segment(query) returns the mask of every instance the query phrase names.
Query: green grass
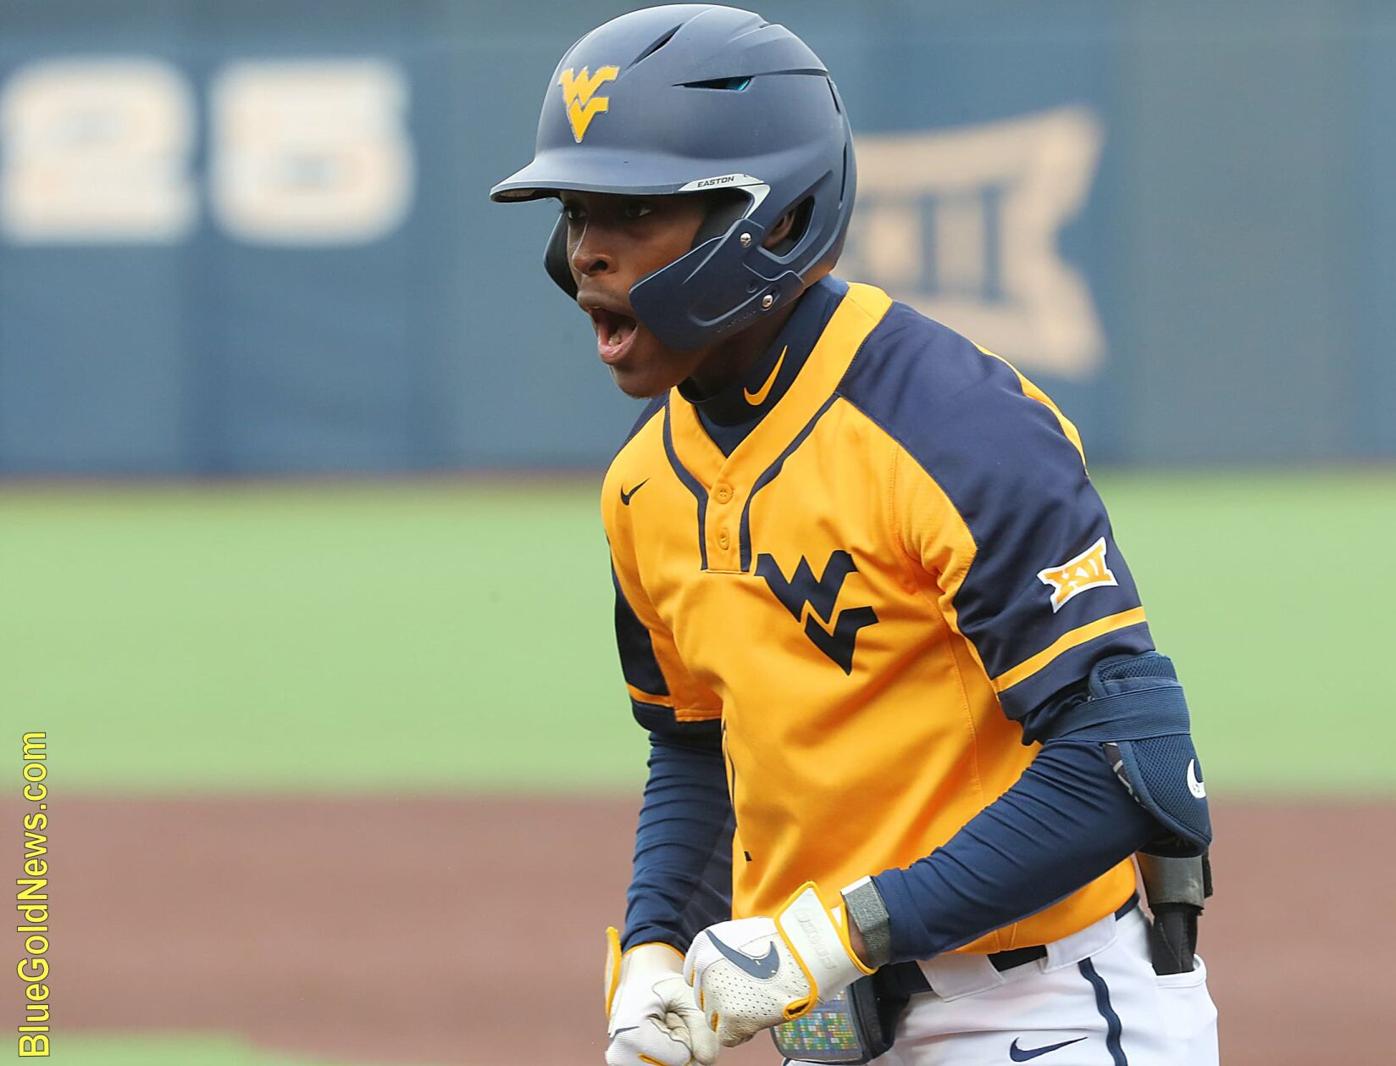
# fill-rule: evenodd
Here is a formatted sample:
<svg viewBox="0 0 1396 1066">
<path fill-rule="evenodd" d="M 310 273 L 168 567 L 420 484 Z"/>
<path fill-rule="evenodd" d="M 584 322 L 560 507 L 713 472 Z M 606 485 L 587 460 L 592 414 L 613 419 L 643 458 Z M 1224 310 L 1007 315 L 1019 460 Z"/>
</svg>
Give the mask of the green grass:
<svg viewBox="0 0 1396 1066">
<path fill-rule="evenodd" d="M 50 732 L 50 773 L 73 788 L 430 788 L 461 785 L 600 784 L 621 774 L 642 741 L 628 720 L 612 639 L 608 562 L 592 487 L 579 485 L 521 491 L 489 488 L 376 487 L 10 494 L 0 502 L 0 586 L 7 591 L 0 633 L 7 651 L 0 706 L 14 709 L 15 725 Z"/>
<path fill-rule="evenodd" d="M 1339 473 L 1244 472 L 1201 476 L 1101 477 L 1120 543 L 1139 582 L 1157 646 L 1173 657 L 1186 687 L 1199 746 L 1213 790 L 1396 792 L 1396 765 L 1383 755 L 1385 732 L 1396 704 L 1396 681 L 1380 665 L 1393 654 L 1391 608 L 1396 599 L 1396 471 Z"/>
<path fill-rule="evenodd" d="M 166 489 L 6 489 L 0 493 L 0 712 L 6 732 L 48 731 L 51 782 L 68 791 L 220 789 L 419 790 L 462 787 L 563 788 L 635 784 L 643 771 L 644 735 L 630 720 L 612 642 L 609 574 L 592 482 L 509 487 L 486 483 Z M 1241 473 L 1194 475 L 1104 475 L 1097 477 L 1145 598 L 1157 642 L 1180 664 L 1212 790 L 1396 790 L 1396 767 L 1377 753 L 1395 698 L 1383 669 L 1395 590 L 1396 473 Z"/>
<path fill-rule="evenodd" d="M 72 1036 L 60 1033 L 53 1038 L 50 1059 L 66 1066 L 215 1066 L 333 1066 L 324 1060 L 296 1057 L 254 1047 L 240 1038 L 218 1035 L 184 1034 L 131 1035 L 111 1034 Z"/>
</svg>

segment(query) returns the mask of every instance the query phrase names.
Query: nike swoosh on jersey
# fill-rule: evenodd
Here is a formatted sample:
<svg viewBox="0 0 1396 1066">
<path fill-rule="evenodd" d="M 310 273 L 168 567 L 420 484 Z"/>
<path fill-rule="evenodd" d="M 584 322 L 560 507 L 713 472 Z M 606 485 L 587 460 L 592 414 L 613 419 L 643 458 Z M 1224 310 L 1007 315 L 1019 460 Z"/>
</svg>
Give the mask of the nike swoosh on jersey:
<svg viewBox="0 0 1396 1066">
<path fill-rule="evenodd" d="M 621 500 L 623 505 L 629 506 L 632 498 L 650 479 L 646 478 L 635 486 L 627 493 L 622 485 L 620 492 Z"/>
<path fill-rule="evenodd" d="M 760 980 L 768 980 L 774 977 L 779 969 L 779 957 L 775 944 L 771 943 L 767 952 L 762 958 L 755 958 L 725 944 L 709 931 L 708 938 L 726 959 L 751 976 Z"/>
<path fill-rule="evenodd" d="M 760 406 L 767 398 L 779 374 L 785 356 L 788 349 L 788 344 L 782 351 L 774 367 L 765 382 L 755 393 L 743 388 L 743 395 L 750 406 Z"/>
<path fill-rule="evenodd" d="M 1025 1062 L 1050 1053 L 1085 1039 L 1085 1036 L 1034 1049 L 1021 1049 L 1016 1038 L 1011 1045 L 1009 1055 L 1012 1062 Z"/>
</svg>

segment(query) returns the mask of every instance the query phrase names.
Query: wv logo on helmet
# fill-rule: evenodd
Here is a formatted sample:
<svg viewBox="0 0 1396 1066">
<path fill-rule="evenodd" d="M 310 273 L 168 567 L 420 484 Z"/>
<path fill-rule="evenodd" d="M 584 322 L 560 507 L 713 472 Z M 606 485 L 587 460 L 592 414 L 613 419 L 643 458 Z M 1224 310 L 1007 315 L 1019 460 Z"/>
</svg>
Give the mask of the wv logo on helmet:
<svg viewBox="0 0 1396 1066">
<path fill-rule="evenodd" d="M 804 632 L 811 642 L 847 674 L 851 674 L 857 635 L 861 629 L 879 621 L 872 606 L 846 608 L 836 614 L 834 609 L 846 576 L 857 569 L 849 552 L 840 550 L 832 552 L 820 578 L 816 579 L 808 561 L 802 555 L 792 578 L 787 579 L 772 555 L 764 553 L 757 557 L 756 574 L 765 580 L 778 600 L 798 622 L 804 620 Z"/>
<path fill-rule="evenodd" d="M 618 66 L 604 66 L 591 75 L 588 67 L 583 67 L 577 75 L 572 67 L 564 70 L 559 80 L 563 95 L 564 104 L 575 141 L 581 143 L 592 120 L 598 113 L 608 111 L 609 97 L 595 96 L 596 91 L 604 84 L 618 77 L 619 70 Z"/>
</svg>

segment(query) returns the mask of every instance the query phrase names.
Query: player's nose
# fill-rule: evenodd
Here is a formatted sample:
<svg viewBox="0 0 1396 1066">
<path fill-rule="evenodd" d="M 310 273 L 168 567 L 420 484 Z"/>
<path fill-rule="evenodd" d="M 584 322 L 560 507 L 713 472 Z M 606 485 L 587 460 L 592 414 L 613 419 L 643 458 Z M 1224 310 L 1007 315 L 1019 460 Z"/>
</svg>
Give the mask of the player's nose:
<svg viewBox="0 0 1396 1066">
<path fill-rule="evenodd" d="M 580 278 L 609 272 L 614 267 L 614 253 L 608 246 L 604 227 L 589 222 L 573 247 L 570 257 L 573 272 Z"/>
</svg>

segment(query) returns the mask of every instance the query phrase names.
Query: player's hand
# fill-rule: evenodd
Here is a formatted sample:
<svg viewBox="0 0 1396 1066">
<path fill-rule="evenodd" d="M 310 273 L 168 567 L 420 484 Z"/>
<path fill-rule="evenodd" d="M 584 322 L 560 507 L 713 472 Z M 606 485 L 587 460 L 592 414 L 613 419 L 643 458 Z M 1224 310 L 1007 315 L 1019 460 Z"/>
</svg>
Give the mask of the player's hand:
<svg viewBox="0 0 1396 1066">
<path fill-rule="evenodd" d="M 693 993 L 681 975 L 682 955 L 674 947 L 661 943 L 638 944 L 622 955 L 617 929 L 607 929 L 607 961 L 605 979 L 608 1044 L 605 1059 L 607 1066 L 712 1066 L 720 1050 L 715 1036 L 694 1002 Z"/>
<path fill-rule="evenodd" d="M 871 973 L 851 950 L 843 909 L 826 910 L 812 882 L 805 884 L 774 918 L 754 917 L 715 924 L 697 935 L 686 956 L 683 972 L 707 1021 L 723 1046 L 739 1045 L 761 1030 L 804 1015 L 819 1001 L 839 992 L 861 976 Z"/>
</svg>

